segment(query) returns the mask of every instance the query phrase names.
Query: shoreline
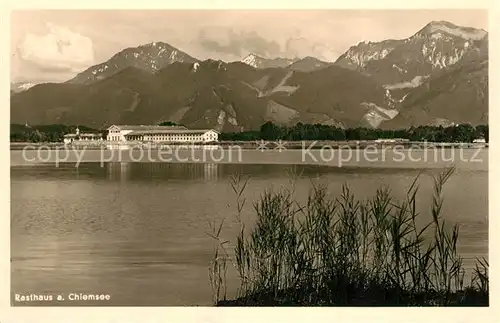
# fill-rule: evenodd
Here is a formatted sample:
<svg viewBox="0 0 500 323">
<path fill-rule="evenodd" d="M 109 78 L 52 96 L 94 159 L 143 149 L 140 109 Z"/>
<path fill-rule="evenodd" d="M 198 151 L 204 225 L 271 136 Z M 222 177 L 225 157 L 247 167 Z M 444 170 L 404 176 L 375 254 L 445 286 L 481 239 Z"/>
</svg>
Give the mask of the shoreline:
<svg viewBox="0 0 500 323">
<path fill-rule="evenodd" d="M 349 148 L 361 149 L 370 147 L 391 148 L 397 146 L 407 148 L 411 147 L 432 148 L 489 148 L 489 143 L 464 143 L 442 142 L 410 141 L 381 142 L 374 140 L 342 141 L 318 140 L 289 141 L 224 141 L 205 143 L 169 142 L 150 143 L 142 142 L 132 142 L 122 143 L 101 141 L 99 142 L 81 142 L 69 144 L 65 144 L 60 142 L 35 143 L 25 142 L 10 142 L 10 147 L 14 148 L 31 146 L 34 147 L 63 147 L 68 148 L 91 147 L 100 148 L 110 146 L 124 148 L 131 148 L 138 147 L 154 149 L 163 146 L 183 146 L 192 147 L 213 146 L 219 148 L 233 148 L 238 147 L 244 149 L 252 149 L 265 148 L 269 149 L 281 147 L 288 150 L 311 149 L 320 149 L 326 146 L 336 149 Z"/>
</svg>

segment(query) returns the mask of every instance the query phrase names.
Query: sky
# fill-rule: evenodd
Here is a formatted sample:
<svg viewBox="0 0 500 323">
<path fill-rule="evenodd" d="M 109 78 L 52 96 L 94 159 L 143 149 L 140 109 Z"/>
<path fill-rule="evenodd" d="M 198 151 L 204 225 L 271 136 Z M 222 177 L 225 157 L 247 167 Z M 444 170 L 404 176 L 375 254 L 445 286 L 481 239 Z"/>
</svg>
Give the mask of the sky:
<svg viewBox="0 0 500 323">
<path fill-rule="evenodd" d="M 93 10 L 13 11 L 11 15 L 11 81 L 59 82 L 67 80 L 89 67 L 107 60 L 122 49 L 152 42 L 165 42 L 199 59 L 220 59 L 226 61 L 240 60 L 250 53 L 270 58 L 277 57 L 298 57 L 313 56 L 326 61 L 333 61 L 350 47 L 362 41 L 408 38 L 433 20 L 445 20 L 460 26 L 488 29 L 487 11 L 483 10 L 454 10 L 230 10 L 128 10 Z"/>
</svg>

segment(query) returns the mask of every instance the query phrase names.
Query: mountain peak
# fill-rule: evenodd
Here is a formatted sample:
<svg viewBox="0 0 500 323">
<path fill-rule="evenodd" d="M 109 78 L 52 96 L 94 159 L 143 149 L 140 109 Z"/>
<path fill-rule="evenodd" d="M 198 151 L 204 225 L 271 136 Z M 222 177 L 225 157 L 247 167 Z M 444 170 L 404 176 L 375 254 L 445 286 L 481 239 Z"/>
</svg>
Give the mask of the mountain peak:
<svg viewBox="0 0 500 323">
<path fill-rule="evenodd" d="M 152 42 L 135 47 L 130 47 L 123 50 L 113 56 L 107 61 L 97 65 L 92 66 L 78 75 L 73 79 L 67 82 L 84 84 L 91 83 L 108 77 L 128 67 L 134 67 L 150 73 L 154 73 L 163 68 L 175 62 L 194 63 L 199 61 L 178 49 L 164 42 Z"/>
<path fill-rule="evenodd" d="M 250 58 L 264 58 L 254 53 L 250 53 L 243 59 Z"/>
<path fill-rule="evenodd" d="M 241 60 L 241 62 L 256 68 L 258 67 L 258 62 L 263 60 L 265 59 L 253 53 L 251 53 Z"/>
<path fill-rule="evenodd" d="M 487 34 L 486 30 L 469 27 L 458 26 L 450 22 L 440 20 L 442 21 L 431 21 L 418 32 L 417 32 L 416 36 L 421 36 L 419 37 L 430 35 L 437 33 L 445 33 L 454 36 L 462 38 L 468 40 L 480 40 L 484 38 Z"/>
<path fill-rule="evenodd" d="M 275 58 L 265 58 L 258 55 L 254 53 L 251 53 L 240 61 L 241 62 L 251 66 L 255 68 L 284 68 L 292 64 L 298 60 L 296 59 L 292 59 L 279 57 Z"/>
<path fill-rule="evenodd" d="M 149 43 L 138 46 L 140 48 L 161 48 L 174 48 L 174 47 L 167 43 L 163 42 L 152 42 L 150 43 Z"/>
<path fill-rule="evenodd" d="M 241 62 L 251 66 L 255 68 L 258 68 L 259 62 L 265 59 L 262 58 L 253 53 L 251 53 L 241 60 Z"/>
<path fill-rule="evenodd" d="M 437 20 L 429 22 L 426 26 L 430 26 L 439 27 L 443 26 L 451 28 L 457 28 L 458 26 L 450 22 L 442 20 Z"/>
</svg>

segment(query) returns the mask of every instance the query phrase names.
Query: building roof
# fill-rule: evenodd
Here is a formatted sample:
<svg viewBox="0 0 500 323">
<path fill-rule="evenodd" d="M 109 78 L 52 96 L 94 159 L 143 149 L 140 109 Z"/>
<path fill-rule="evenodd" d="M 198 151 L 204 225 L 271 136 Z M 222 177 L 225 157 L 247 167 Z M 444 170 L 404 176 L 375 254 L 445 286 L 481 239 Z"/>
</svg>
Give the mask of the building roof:
<svg viewBox="0 0 500 323">
<path fill-rule="evenodd" d="M 112 128 L 112 127 L 116 127 L 120 129 L 121 130 L 142 131 L 159 130 L 187 130 L 187 128 L 183 126 L 167 126 L 147 125 L 113 125 L 108 128 L 108 130 Z"/>
<path fill-rule="evenodd" d="M 219 132 L 213 129 L 195 129 L 191 130 L 184 128 L 186 129 L 165 129 L 151 130 L 147 130 L 133 131 L 125 135 L 126 136 L 138 135 L 151 134 L 203 134 L 209 131 L 213 131 L 217 133 L 219 133 Z"/>
</svg>

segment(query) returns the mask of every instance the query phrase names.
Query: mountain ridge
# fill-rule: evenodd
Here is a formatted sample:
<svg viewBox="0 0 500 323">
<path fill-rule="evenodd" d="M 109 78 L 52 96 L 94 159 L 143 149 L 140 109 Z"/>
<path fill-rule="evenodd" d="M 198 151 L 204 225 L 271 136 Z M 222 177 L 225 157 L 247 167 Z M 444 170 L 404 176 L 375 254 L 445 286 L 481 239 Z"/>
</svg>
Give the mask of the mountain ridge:
<svg viewBox="0 0 500 323">
<path fill-rule="evenodd" d="M 212 127 L 221 131 L 237 131 L 255 129 L 267 121 L 288 125 L 298 122 L 328 124 L 343 127 L 407 127 L 422 124 L 450 124 L 468 121 L 474 123 L 487 122 L 488 118 L 488 32 L 434 20 L 406 39 L 359 43 L 352 46 L 334 62 L 325 62 L 313 57 L 290 59 L 279 58 L 267 59 L 251 53 L 240 61 L 227 63 L 220 60 L 199 60 L 166 43 L 155 42 L 125 49 L 112 56 L 108 61 L 92 66 L 65 83 L 36 85 L 25 91 L 11 95 L 11 122 L 37 124 L 64 123 L 101 127 L 111 123 L 156 123 L 167 120 L 181 123 L 194 128 Z"/>
</svg>

